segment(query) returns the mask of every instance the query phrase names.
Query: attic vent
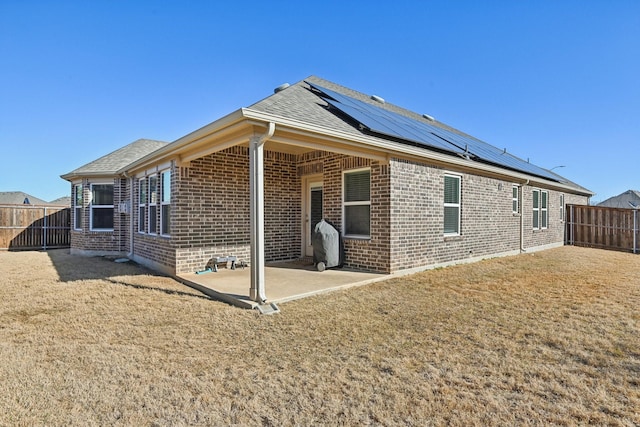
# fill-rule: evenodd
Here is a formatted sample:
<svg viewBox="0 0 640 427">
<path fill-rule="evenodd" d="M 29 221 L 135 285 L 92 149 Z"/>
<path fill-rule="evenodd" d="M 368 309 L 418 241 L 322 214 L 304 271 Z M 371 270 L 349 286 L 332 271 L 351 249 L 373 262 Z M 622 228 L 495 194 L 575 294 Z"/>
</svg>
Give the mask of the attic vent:
<svg viewBox="0 0 640 427">
<path fill-rule="evenodd" d="M 279 86 L 274 89 L 274 93 L 277 93 L 289 87 L 290 85 L 289 83 L 285 83 Z"/>
<path fill-rule="evenodd" d="M 376 95 L 371 95 L 371 99 L 382 104 L 385 104 L 385 102 L 384 98 L 381 97 Z"/>
<path fill-rule="evenodd" d="M 427 114 L 423 114 L 423 118 L 424 118 L 430 121 L 434 121 L 435 120 L 434 117 Z"/>
</svg>

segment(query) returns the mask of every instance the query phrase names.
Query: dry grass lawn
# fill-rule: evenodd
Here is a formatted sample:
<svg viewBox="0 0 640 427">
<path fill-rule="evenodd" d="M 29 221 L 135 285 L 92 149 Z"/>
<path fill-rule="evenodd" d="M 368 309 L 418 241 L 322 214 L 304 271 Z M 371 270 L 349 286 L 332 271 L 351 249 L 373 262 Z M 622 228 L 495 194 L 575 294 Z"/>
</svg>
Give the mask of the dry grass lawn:
<svg viewBox="0 0 640 427">
<path fill-rule="evenodd" d="M 115 263 L 107 259 L 71 257 L 64 250 L 22 253 L 0 252 L 0 425 L 340 425 L 640 425 L 640 256 L 585 248 L 566 247 L 542 252 L 441 269 L 362 287 L 283 304 L 279 315 L 263 316 L 213 301 L 168 278 L 157 276 L 135 265 Z"/>
</svg>

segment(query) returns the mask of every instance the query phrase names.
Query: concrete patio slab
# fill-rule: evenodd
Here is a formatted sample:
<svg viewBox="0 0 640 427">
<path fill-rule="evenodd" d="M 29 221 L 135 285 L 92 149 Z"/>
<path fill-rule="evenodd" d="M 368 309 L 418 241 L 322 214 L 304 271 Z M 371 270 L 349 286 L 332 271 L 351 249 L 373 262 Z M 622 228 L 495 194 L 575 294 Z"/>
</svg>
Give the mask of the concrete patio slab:
<svg viewBox="0 0 640 427">
<path fill-rule="evenodd" d="M 265 291 L 268 302 L 281 303 L 340 289 L 363 285 L 390 278 L 390 275 L 355 271 L 347 269 L 328 269 L 322 272 L 317 271 L 311 263 L 302 261 L 272 263 L 265 265 Z M 243 308 L 255 308 L 257 303 L 249 299 L 250 281 L 250 266 L 243 269 L 239 268 L 234 270 L 222 268 L 215 272 L 200 274 L 192 273 L 182 274 L 177 277 L 184 283 L 212 297 Z"/>
</svg>

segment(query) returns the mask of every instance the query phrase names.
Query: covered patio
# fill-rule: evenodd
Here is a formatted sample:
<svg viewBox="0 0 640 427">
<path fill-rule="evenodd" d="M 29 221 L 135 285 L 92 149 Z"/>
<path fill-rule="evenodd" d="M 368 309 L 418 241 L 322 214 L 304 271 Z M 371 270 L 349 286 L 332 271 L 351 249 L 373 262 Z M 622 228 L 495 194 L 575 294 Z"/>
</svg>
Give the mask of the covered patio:
<svg viewBox="0 0 640 427">
<path fill-rule="evenodd" d="M 267 263 L 264 268 L 265 274 L 265 291 L 267 303 L 282 303 L 323 293 L 372 283 L 390 278 L 388 274 L 373 273 L 350 270 L 346 268 L 338 269 L 330 269 L 320 272 L 308 261 L 299 260 L 287 262 Z M 250 298 L 251 267 L 233 269 L 221 268 L 216 272 L 210 272 L 202 274 L 188 273 L 178 275 L 178 279 L 187 285 L 196 289 L 211 297 L 242 308 L 252 309 L 261 305 Z"/>
</svg>

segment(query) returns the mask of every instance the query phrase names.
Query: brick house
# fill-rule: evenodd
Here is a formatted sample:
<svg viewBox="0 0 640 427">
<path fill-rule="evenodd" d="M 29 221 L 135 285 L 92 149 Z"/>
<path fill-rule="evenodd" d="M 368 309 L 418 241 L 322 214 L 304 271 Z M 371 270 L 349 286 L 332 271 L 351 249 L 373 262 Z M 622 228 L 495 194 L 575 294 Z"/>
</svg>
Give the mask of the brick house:
<svg viewBox="0 0 640 427">
<path fill-rule="evenodd" d="M 119 254 L 171 275 L 202 269 L 212 256 L 234 255 L 252 262 L 251 299 L 263 301 L 264 262 L 295 259 L 311 255 L 311 228 L 322 217 L 336 224 L 344 237 L 346 265 L 353 268 L 389 273 L 560 246 L 564 241 L 564 204 L 587 204 L 592 192 L 548 170 L 538 167 L 432 119 L 385 102 L 379 96 L 369 96 L 312 76 L 293 85 L 278 87 L 272 95 L 247 108 L 242 108 L 171 143 L 140 140 L 62 176 L 71 183 L 73 203 L 72 252 L 86 255 Z"/>
</svg>

